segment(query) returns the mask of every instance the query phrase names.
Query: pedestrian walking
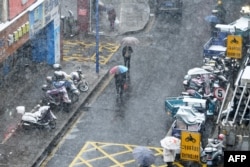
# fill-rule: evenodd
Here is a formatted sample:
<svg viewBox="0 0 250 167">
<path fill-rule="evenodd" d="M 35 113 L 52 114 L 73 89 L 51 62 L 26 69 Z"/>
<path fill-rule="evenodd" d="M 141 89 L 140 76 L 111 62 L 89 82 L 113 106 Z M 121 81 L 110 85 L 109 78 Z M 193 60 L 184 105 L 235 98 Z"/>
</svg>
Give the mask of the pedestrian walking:
<svg viewBox="0 0 250 167">
<path fill-rule="evenodd" d="M 122 50 L 122 55 L 124 59 L 124 64 L 128 69 L 128 73 L 130 70 L 130 62 L 131 56 L 133 52 L 133 50 L 131 46 L 125 46 Z"/>
<path fill-rule="evenodd" d="M 110 23 L 110 30 L 113 31 L 114 31 L 114 26 L 116 17 L 116 13 L 114 8 L 113 8 L 109 10 L 108 10 L 107 14 L 108 12 L 108 19 Z"/>
<path fill-rule="evenodd" d="M 114 75 L 115 81 L 115 83 L 117 94 L 118 97 L 119 95 L 122 96 L 124 89 L 124 85 L 126 81 L 126 71 L 125 73 L 121 73 L 117 74 Z"/>
</svg>

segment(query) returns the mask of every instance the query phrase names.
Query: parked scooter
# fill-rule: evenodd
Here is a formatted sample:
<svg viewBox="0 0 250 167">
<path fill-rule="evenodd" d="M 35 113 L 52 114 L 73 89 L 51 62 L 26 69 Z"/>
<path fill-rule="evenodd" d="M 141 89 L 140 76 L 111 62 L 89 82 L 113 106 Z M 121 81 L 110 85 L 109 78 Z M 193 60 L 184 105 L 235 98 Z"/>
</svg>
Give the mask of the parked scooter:
<svg viewBox="0 0 250 167">
<path fill-rule="evenodd" d="M 204 155 L 204 154 L 206 155 L 206 159 L 200 159 L 204 162 L 202 163 L 206 163 L 208 167 L 212 167 L 217 166 L 222 163 L 223 159 L 223 151 L 224 147 L 225 147 L 223 143 L 225 135 L 221 134 L 217 137 L 219 138 L 209 139 L 208 138 L 208 143 L 202 154 Z"/>
<path fill-rule="evenodd" d="M 198 75 L 196 77 L 192 76 L 192 78 L 190 75 L 186 75 L 184 78 L 183 84 L 184 88 L 186 91 L 189 90 L 194 90 L 203 95 L 204 96 L 209 96 L 211 94 L 210 81 L 207 77 L 208 76 L 204 76 Z"/>
<path fill-rule="evenodd" d="M 78 67 L 76 71 L 72 72 L 69 74 L 68 74 L 64 71 L 60 70 L 62 69 L 60 64 L 54 64 L 53 67 L 55 69 L 54 76 L 58 78 L 58 77 L 62 77 L 61 81 L 62 80 L 65 80 L 69 82 L 70 83 L 74 83 L 74 84 L 78 90 L 79 89 L 82 92 L 86 92 L 89 88 L 88 82 L 86 81 L 85 76 L 84 76 L 80 67 Z M 73 85 L 69 85 L 72 86 L 73 88 Z"/>
<path fill-rule="evenodd" d="M 71 101 L 71 103 L 74 103 L 78 101 L 79 99 L 80 92 L 79 91 L 70 78 L 70 76 L 68 76 L 69 78 L 67 79 L 63 73 L 62 71 L 55 71 L 54 74 L 54 78 L 49 76 L 46 79 L 47 83 L 51 85 L 52 89 L 57 88 L 55 89 L 60 89 L 63 85 L 66 88 L 67 92 L 68 95 Z"/>
<path fill-rule="evenodd" d="M 59 88 L 55 88 L 51 89 L 52 88 L 47 85 L 43 85 L 42 88 L 42 89 L 44 93 L 41 102 L 42 105 L 47 105 L 45 104 L 50 103 L 53 110 L 63 111 L 64 109 L 67 112 L 69 112 L 69 108 L 72 103 L 68 96 L 66 88 L 63 86 Z"/>
<path fill-rule="evenodd" d="M 16 109 L 18 113 L 22 114 L 21 125 L 24 129 L 41 128 L 47 128 L 47 127 L 52 129 L 56 128 L 56 120 L 57 118 L 53 113 L 51 109 L 50 105 L 40 106 L 39 104 L 35 109 L 35 111 L 33 112 L 25 112 L 25 107 L 23 106 L 18 106 Z"/>
<path fill-rule="evenodd" d="M 79 67 L 78 69 L 70 74 L 71 80 L 73 80 L 73 82 L 78 89 L 82 92 L 84 92 L 88 91 L 89 88 L 88 83 L 85 79 L 85 77 L 82 72 L 81 68 Z"/>
</svg>

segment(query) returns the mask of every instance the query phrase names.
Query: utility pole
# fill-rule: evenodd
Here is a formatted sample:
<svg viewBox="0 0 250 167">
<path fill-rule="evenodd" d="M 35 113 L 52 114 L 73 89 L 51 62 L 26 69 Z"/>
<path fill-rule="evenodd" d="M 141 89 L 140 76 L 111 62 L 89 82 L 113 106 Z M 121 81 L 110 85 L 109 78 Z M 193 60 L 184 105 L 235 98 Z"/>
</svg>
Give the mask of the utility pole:
<svg viewBox="0 0 250 167">
<path fill-rule="evenodd" d="M 99 6 L 99 0 L 96 0 L 96 5 L 95 3 L 96 7 L 95 13 L 96 19 L 96 73 L 99 74 L 99 8 L 98 10 Z"/>
</svg>

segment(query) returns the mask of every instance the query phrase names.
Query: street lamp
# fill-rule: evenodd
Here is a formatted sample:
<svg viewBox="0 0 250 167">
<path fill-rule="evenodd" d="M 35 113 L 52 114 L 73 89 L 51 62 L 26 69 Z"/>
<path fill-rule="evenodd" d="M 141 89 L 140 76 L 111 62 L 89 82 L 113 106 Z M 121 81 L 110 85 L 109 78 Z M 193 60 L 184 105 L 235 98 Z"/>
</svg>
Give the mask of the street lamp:
<svg viewBox="0 0 250 167">
<path fill-rule="evenodd" d="M 96 5 L 95 3 L 96 7 L 95 13 L 96 21 L 96 73 L 99 74 L 99 8 L 98 10 L 99 5 L 97 4 L 99 4 L 99 0 L 96 0 Z"/>
</svg>

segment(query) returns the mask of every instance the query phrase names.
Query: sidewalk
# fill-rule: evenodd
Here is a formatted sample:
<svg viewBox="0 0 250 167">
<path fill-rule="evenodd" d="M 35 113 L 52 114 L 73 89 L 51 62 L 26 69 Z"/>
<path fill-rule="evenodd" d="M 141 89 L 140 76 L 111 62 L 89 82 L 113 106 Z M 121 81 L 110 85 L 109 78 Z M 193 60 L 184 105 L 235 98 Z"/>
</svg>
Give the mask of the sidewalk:
<svg viewBox="0 0 250 167">
<path fill-rule="evenodd" d="M 21 119 L 21 115 L 17 114 L 15 110 L 16 106 L 23 105 L 26 107 L 26 111 L 29 112 L 39 102 L 39 98 L 42 92 L 41 87 L 45 82 L 45 77 L 54 73 L 52 67 L 44 65 L 31 77 L 27 78 L 27 82 L 12 88 L 9 88 L 10 90 L 8 94 L 4 95 L 6 107 L 3 113 L 1 111 L 0 124 L 0 166 L 5 167 L 9 166 L 16 167 L 39 166 L 44 155 L 48 154 L 58 141 L 60 136 L 65 131 L 65 127 L 69 124 L 77 113 L 77 109 L 87 100 L 90 95 L 94 93 L 95 89 L 99 84 L 102 79 L 109 76 L 109 64 L 101 66 L 98 75 L 95 70 L 95 63 L 91 62 L 85 62 L 65 61 L 61 63 L 63 71 L 68 73 L 72 72 L 79 66 L 81 67 L 86 78 L 89 83 L 89 91 L 86 93 L 81 93 L 79 101 L 75 105 L 74 109 L 69 113 L 61 112 L 54 112 L 57 117 L 57 126 L 55 130 L 46 129 L 40 130 L 36 129 L 28 131 L 24 130 L 18 126 Z M 148 8 L 146 3 L 126 0 L 121 3 L 121 9 L 119 14 L 122 19 L 119 26 L 124 26 L 121 32 L 123 33 L 142 30 L 146 26 L 149 19 L 149 10 L 140 13 L 138 12 L 131 12 L 128 19 L 125 12 L 136 10 L 140 10 L 143 8 Z M 143 20 L 137 24 L 131 24 L 131 18 L 134 22 L 137 20 Z M 116 31 L 116 33 L 111 35 L 115 37 L 121 31 Z M 102 35 L 110 36 L 109 30 L 107 32 Z"/>
</svg>

